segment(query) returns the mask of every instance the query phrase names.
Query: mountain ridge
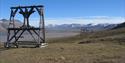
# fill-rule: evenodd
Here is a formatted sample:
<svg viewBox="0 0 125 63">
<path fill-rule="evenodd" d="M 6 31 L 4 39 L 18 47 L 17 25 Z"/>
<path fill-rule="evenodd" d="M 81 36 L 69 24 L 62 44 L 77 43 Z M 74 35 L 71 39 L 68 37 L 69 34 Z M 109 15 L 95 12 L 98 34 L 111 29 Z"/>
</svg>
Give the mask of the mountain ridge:
<svg viewBox="0 0 125 63">
<path fill-rule="evenodd" d="M 115 27 L 112 29 L 124 28 L 125 28 L 125 22 L 120 24 L 119 24 Z"/>
<path fill-rule="evenodd" d="M 0 22 L 0 32 L 3 32 L 8 31 L 6 30 L 8 26 L 10 21 L 6 19 L 1 19 Z M 15 26 L 18 27 L 22 24 L 21 21 L 20 21 L 16 19 L 15 20 Z"/>
<path fill-rule="evenodd" d="M 47 31 L 55 30 L 56 31 L 80 31 L 81 29 L 91 31 L 99 31 L 103 30 L 114 29 L 120 27 L 123 27 L 124 26 L 125 28 L 124 24 L 125 26 L 125 23 L 121 24 L 116 25 L 118 24 L 111 24 L 105 23 L 103 24 L 66 24 L 56 25 L 50 24 L 46 26 L 45 26 Z M 5 19 L 1 19 L 0 22 L 0 32 L 4 32 L 8 30 L 5 29 L 8 27 L 9 21 L 10 20 Z M 23 23 L 21 21 L 17 20 L 15 20 L 15 24 L 17 28 L 18 27 Z M 122 25 L 122 26 L 121 26 L 121 25 Z"/>
</svg>

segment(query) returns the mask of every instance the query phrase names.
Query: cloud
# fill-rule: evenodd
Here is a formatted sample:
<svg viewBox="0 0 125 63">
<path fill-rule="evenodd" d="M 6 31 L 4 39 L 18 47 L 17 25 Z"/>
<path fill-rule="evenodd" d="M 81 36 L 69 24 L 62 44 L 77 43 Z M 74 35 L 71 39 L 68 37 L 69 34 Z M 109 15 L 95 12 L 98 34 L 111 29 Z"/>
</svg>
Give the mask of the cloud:
<svg viewBox="0 0 125 63">
<path fill-rule="evenodd" d="M 88 24 L 92 23 L 93 24 L 98 24 L 107 23 L 112 24 L 116 24 L 120 23 L 125 22 L 125 17 L 115 17 L 101 16 L 87 16 L 83 17 L 76 17 L 62 18 L 45 18 L 45 23 L 46 25 L 51 24 L 70 24 L 74 23 L 79 24 Z M 39 21 L 38 23 L 39 19 L 37 18 L 32 18 L 31 23 L 31 25 L 38 26 L 38 25 Z"/>
</svg>

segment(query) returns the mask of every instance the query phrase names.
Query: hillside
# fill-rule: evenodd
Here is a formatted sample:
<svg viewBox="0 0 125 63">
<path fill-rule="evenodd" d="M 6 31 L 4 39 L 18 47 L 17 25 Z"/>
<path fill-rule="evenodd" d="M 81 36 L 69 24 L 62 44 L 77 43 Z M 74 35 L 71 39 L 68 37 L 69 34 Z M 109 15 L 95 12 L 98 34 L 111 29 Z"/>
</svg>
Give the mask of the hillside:
<svg viewBox="0 0 125 63">
<path fill-rule="evenodd" d="M 112 29 L 124 28 L 125 28 L 125 22 L 120 24 L 119 24 L 115 27 Z"/>
<path fill-rule="evenodd" d="M 48 46 L 44 48 L 20 48 L 4 49 L 1 45 L 0 52 L 0 63 L 125 63 L 125 39 L 124 41 L 125 35 L 125 28 L 121 28 L 121 29 L 108 30 L 108 31 L 92 32 L 83 33 L 80 35 L 75 36 L 66 38 L 51 39 L 47 40 L 48 44 Z"/>
</svg>

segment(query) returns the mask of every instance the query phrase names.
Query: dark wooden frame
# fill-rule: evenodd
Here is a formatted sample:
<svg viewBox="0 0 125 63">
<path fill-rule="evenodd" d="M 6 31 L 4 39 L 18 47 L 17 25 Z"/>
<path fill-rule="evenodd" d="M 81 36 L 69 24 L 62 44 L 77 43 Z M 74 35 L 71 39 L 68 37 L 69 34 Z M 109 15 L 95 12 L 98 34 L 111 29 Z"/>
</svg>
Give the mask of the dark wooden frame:
<svg viewBox="0 0 125 63">
<path fill-rule="evenodd" d="M 35 46 L 40 47 L 42 43 L 45 43 L 45 32 L 44 17 L 43 7 L 45 6 L 42 5 L 38 5 L 36 6 L 23 6 L 11 7 L 10 10 L 11 8 L 10 21 L 8 28 L 7 27 L 8 32 L 7 37 L 7 43 L 6 41 L 4 47 L 6 48 L 13 47 L 9 44 L 12 44 L 16 46 L 17 48 L 19 46 L 18 41 L 22 34 L 26 31 L 28 31 L 30 35 L 34 38 L 33 34 L 32 36 L 32 31 L 38 36 L 38 40 L 36 40 L 34 41 L 38 44 Z M 37 11 L 40 17 L 39 26 L 40 27 L 33 27 L 29 25 L 29 18 L 31 14 L 35 12 L 36 11 Z M 23 25 L 19 27 L 20 28 L 15 27 L 15 20 L 14 22 L 15 19 L 14 18 L 17 12 L 18 12 L 23 15 L 24 19 Z M 11 36 L 12 33 L 10 33 L 11 30 L 14 34 Z M 18 38 L 17 35 L 17 34 L 19 34 Z M 40 35 L 42 32 L 42 36 Z M 12 42 L 10 41 L 15 40 Z M 21 33 L 18 32 L 22 31 L 21 32 Z"/>
</svg>

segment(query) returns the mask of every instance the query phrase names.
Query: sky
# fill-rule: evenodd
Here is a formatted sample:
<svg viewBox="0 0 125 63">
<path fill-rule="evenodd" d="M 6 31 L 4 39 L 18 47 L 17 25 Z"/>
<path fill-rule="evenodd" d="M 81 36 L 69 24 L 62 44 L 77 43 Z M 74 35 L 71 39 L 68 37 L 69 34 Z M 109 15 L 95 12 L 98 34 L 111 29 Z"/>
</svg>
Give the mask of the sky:
<svg viewBox="0 0 125 63">
<path fill-rule="evenodd" d="M 9 18 L 10 14 L 10 7 L 19 6 L 19 5 L 21 6 L 38 5 L 44 5 L 45 19 L 45 21 L 46 25 L 51 24 L 69 24 L 73 23 L 80 24 L 87 24 L 91 23 L 95 24 L 104 23 L 121 23 L 125 21 L 125 0 L 0 0 L 0 19 L 4 18 L 7 19 Z M 33 23 L 38 23 L 39 17 L 40 16 L 36 13 L 32 15 L 30 20 L 31 25 L 37 25 Z M 21 15 L 16 15 L 15 19 L 19 19 L 19 20 L 23 19 Z"/>
</svg>

